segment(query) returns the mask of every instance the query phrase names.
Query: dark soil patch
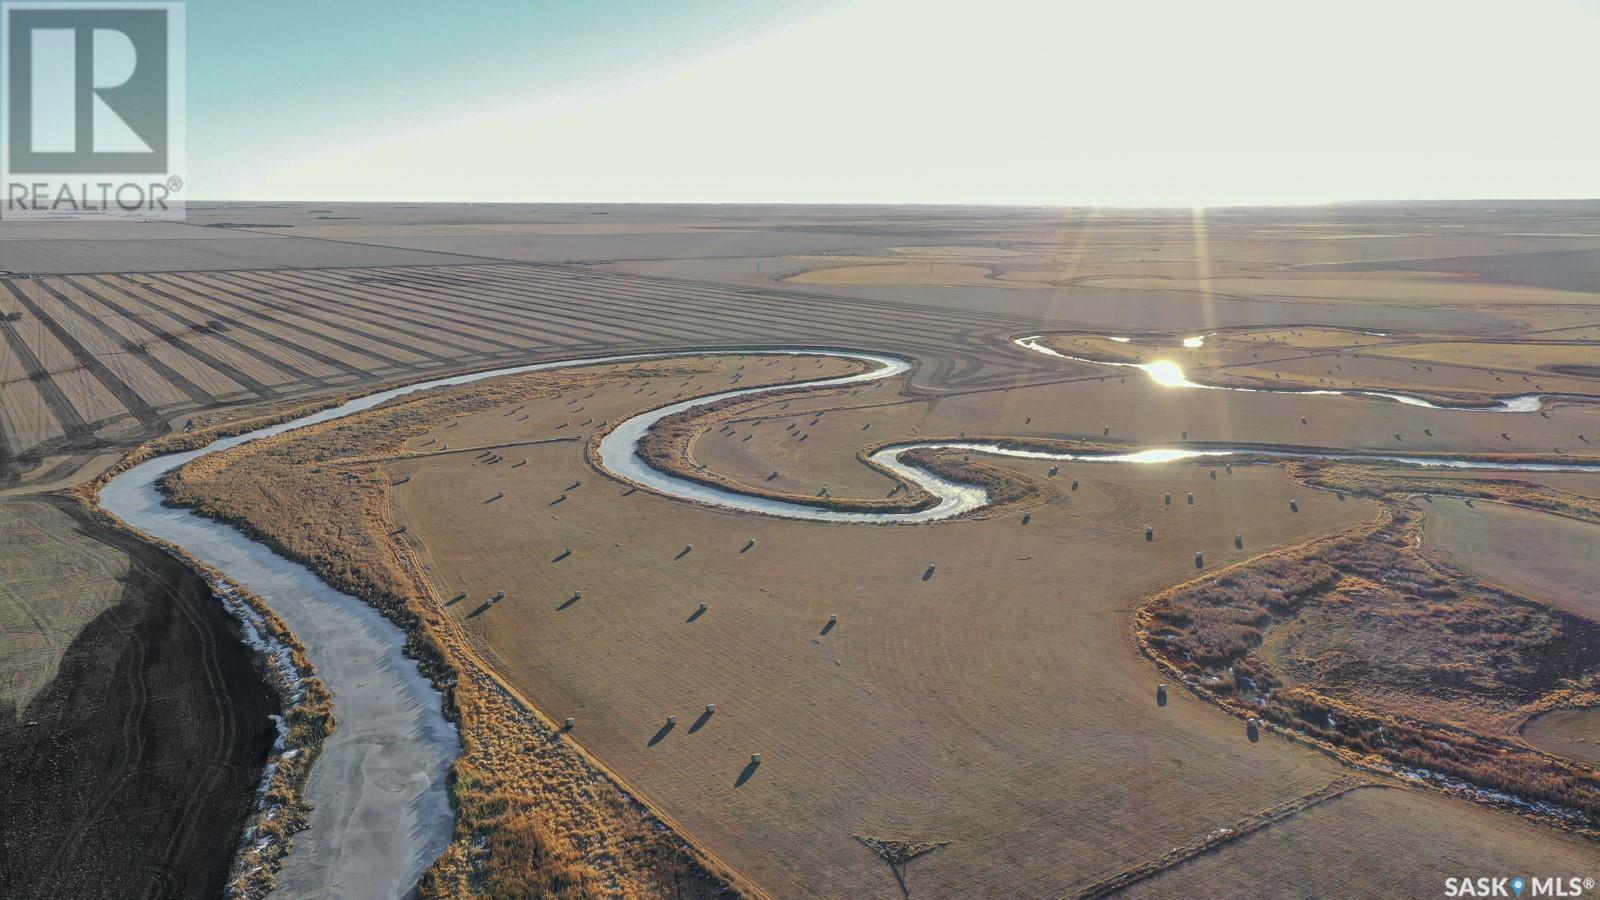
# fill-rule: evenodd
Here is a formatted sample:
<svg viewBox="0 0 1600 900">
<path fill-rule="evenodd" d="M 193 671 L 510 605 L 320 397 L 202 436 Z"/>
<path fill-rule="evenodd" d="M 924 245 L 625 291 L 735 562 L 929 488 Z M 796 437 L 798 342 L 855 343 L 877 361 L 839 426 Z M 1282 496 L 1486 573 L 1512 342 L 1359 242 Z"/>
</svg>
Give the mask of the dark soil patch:
<svg viewBox="0 0 1600 900">
<path fill-rule="evenodd" d="M 69 647 L 55 680 L 22 711 L 0 710 L 0 898 L 220 897 L 272 743 L 277 705 L 257 671 L 236 625 L 202 579 L 163 552 L 99 525 L 75 502 L 61 497 L 57 501 L 79 524 L 78 538 L 116 545 L 133 560 L 120 602 L 92 622 Z"/>
</svg>

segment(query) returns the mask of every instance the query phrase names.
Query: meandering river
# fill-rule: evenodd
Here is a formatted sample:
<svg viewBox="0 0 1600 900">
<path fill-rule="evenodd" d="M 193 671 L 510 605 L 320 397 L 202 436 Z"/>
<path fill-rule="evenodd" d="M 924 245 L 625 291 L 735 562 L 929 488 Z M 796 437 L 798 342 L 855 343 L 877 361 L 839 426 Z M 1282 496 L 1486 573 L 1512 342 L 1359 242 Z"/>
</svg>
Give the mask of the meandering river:
<svg viewBox="0 0 1600 900">
<path fill-rule="evenodd" d="M 99 504 L 135 529 L 178 546 L 264 599 L 300 638 L 315 669 L 331 691 L 338 724 L 307 785 L 307 798 L 314 806 L 308 830 L 297 835 L 279 878 L 279 896 L 398 896 L 406 894 L 449 841 L 453 823 L 446 790 L 447 769 L 459 751 L 459 736 L 442 714 L 441 697 L 403 654 L 404 634 L 361 599 L 334 591 L 307 568 L 280 556 L 232 527 L 163 504 L 158 482 L 167 473 L 191 460 L 254 440 L 355 414 L 411 392 L 554 368 L 712 355 L 690 351 L 615 355 L 520 366 L 442 378 L 369 395 L 305 417 L 216 442 L 199 450 L 155 458 L 115 476 L 100 491 Z M 1354 460 L 1465 469 L 1600 472 L 1600 464 L 1502 463 L 1398 454 L 1368 455 L 1307 450 L 1151 448 L 1129 453 L 1095 454 L 1013 449 L 978 441 L 911 442 L 881 448 L 870 459 L 937 498 L 933 507 L 913 512 L 863 512 L 834 510 L 755 496 L 679 478 L 649 467 L 637 454 L 638 441 L 664 416 L 731 398 L 878 381 L 908 372 L 911 361 L 888 355 L 804 348 L 779 350 L 719 351 L 723 355 L 821 355 L 864 362 L 868 369 L 856 374 L 731 390 L 687 400 L 633 416 L 617 425 L 599 444 L 600 463 L 614 475 L 662 495 L 764 515 L 829 522 L 880 524 L 922 523 L 955 517 L 988 504 L 984 489 L 947 480 L 902 461 L 902 454 L 916 448 L 944 448 L 1023 459 L 1119 463 L 1155 463 L 1246 455 Z"/>
<path fill-rule="evenodd" d="M 1161 386 L 1172 388 L 1232 391 L 1248 393 L 1292 393 L 1302 395 L 1334 395 L 1378 398 L 1426 408 L 1487 412 L 1538 412 L 1543 406 L 1543 396 L 1538 394 L 1520 395 L 1497 401 L 1494 405 L 1475 407 L 1440 406 L 1418 396 L 1397 392 L 1366 390 L 1250 388 L 1199 383 L 1188 378 L 1180 365 L 1172 360 L 1157 360 L 1150 362 L 1113 362 L 1073 356 L 1060 352 L 1041 343 L 1042 334 L 1015 339 L 1013 343 L 1028 350 L 1059 358 L 1098 365 L 1139 369 Z M 1203 335 L 1183 339 L 1183 346 L 1188 349 L 1203 346 Z M 1128 338 L 1111 337 L 1112 341 L 1129 342 Z"/>
</svg>

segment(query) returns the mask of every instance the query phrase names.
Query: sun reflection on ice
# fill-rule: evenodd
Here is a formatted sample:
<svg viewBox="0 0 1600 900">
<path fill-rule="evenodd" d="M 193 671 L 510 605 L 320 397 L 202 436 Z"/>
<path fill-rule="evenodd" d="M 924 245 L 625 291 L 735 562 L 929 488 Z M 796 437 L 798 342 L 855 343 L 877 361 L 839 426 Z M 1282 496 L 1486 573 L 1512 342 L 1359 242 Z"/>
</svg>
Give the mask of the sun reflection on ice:
<svg viewBox="0 0 1600 900">
<path fill-rule="evenodd" d="M 1156 384 L 1165 387 L 1200 388 L 1211 387 L 1190 381 L 1186 376 L 1182 368 L 1177 363 L 1170 360 L 1158 360 L 1153 362 L 1136 364 L 1136 367 L 1141 369 L 1147 373 Z"/>
</svg>

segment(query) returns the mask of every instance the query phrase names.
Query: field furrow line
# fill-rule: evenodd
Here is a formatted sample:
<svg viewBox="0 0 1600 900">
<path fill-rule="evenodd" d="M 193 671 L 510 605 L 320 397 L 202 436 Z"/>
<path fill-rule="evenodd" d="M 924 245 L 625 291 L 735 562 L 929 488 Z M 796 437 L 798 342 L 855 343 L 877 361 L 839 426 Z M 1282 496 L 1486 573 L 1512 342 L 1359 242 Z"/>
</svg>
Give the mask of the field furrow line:
<svg viewBox="0 0 1600 900">
<path fill-rule="evenodd" d="M 1090 885 L 1075 894 L 1080 898 L 1096 898 L 1109 896 L 1185 863 L 1202 854 L 1216 850 L 1232 842 L 1288 819 L 1300 813 L 1357 789 L 1378 786 L 1370 782 L 1344 775 L 1316 791 L 1292 799 L 1242 820 L 1230 826 L 1217 829 L 1154 858 Z"/>
</svg>

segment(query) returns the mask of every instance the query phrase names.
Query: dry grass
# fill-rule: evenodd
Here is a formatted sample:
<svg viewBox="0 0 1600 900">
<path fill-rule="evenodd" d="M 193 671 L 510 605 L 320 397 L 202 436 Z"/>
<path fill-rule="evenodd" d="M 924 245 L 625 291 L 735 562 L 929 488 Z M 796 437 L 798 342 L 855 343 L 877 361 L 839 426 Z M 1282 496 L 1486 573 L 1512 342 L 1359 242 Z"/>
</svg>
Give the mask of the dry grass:
<svg viewBox="0 0 1600 900">
<path fill-rule="evenodd" d="M 1600 627 L 1583 618 L 1552 610 L 1473 581 L 1416 553 L 1420 515 L 1392 502 L 1382 522 L 1160 594 L 1140 614 L 1141 636 L 1151 653 L 1205 693 L 1360 758 L 1431 771 L 1532 802 L 1551 802 L 1592 816 L 1600 813 L 1600 770 L 1533 753 L 1504 736 L 1531 712 L 1594 694 L 1600 683 Z"/>
<path fill-rule="evenodd" d="M 1593 843 L 1459 800 L 1425 792 L 1385 788 L 1350 792 L 1247 835 L 1132 887 L 1123 896 L 1141 899 L 1227 896 L 1244 900 L 1276 900 L 1286 895 L 1427 897 L 1440 893 L 1445 878 L 1491 872 L 1583 872 L 1596 851 Z"/>
<path fill-rule="evenodd" d="M 1553 709 L 1534 717 L 1520 728 L 1521 737 L 1530 744 L 1548 753 L 1582 762 L 1592 766 L 1600 766 L 1600 707 Z"/>
<path fill-rule="evenodd" d="M 1576 518 L 1498 502 L 1470 504 L 1454 497 L 1436 497 L 1432 503 L 1420 503 L 1427 517 L 1424 539 L 1427 550 L 1479 578 L 1539 602 L 1600 622 L 1600 597 L 1592 590 L 1600 581 L 1600 558 L 1593 552 L 1600 537 L 1600 520 Z"/>
<path fill-rule="evenodd" d="M 83 628 L 120 599 L 130 559 L 112 545 L 73 538 L 74 522 L 48 500 L 28 498 L 0 499 L 0 560 L 4 560 L 4 578 L 0 582 L 0 718 L 17 718 L 36 695 L 55 678 L 62 657 Z"/>
<path fill-rule="evenodd" d="M 1245 758 L 1230 723 L 1195 708 L 1155 708 L 1145 665 L 1120 638 L 1124 611 L 1150 588 L 1186 577 L 1198 545 L 1219 563 L 1245 556 L 1231 538 L 1248 521 L 1267 541 L 1329 528 L 1362 515 L 1364 504 L 1304 503 L 1296 515 L 1279 498 L 1286 484 L 1274 468 L 1252 468 L 1213 482 L 1203 467 L 1148 470 L 1078 465 L 1048 479 L 1048 465 L 972 456 L 979 463 L 1043 486 L 1025 526 L 1016 512 L 964 523 L 910 528 L 814 525 L 696 508 L 593 478 L 576 446 L 529 447 L 530 465 L 514 470 L 457 457 L 393 463 L 398 510 L 443 596 L 469 595 L 450 609 L 508 678 L 558 718 L 575 713 L 578 738 L 687 828 L 761 885 L 777 892 L 848 896 L 894 889 L 891 873 L 853 835 L 951 843 L 908 866 L 913 892 L 949 895 L 999 888 L 1029 894 L 1065 890 L 1169 839 L 1183 840 L 1204 828 L 1199 811 L 1135 829 L 1089 815 L 1089 805 L 1186 807 L 1209 779 L 1256 779 L 1225 805 L 1242 816 L 1327 781 L 1334 769 L 1277 748 Z M 1128 741 L 1161 748 L 1157 756 L 1196 759 L 1207 775 L 1147 765 Z M 1065 856 L 1045 849 L 1068 826 L 1092 831 Z M 448 431 L 492 434 L 502 415 L 490 410 Z M 1163 506 L 1162 490 L 1195 491 L 1199 505 Z M 739 785 L 751 751 L 766 751 L 758 772 Z M 690 732 L 708 701 L 719 704 L 714 718 Z M 666 713 L 679 713 L 680 725 L 657 740 Z M 482 612 L 480 600 L 501 590 L 509 598 Z M 1163 539 L 1144 543 L 1145 521 L 1156 523 Z M 985 763 L 976 767 L 966 746 L 983 746 Z M 821 633 L 834 612 L 841 624 Z"/>
<path fill-rule="evenodd" d="M 575 747 L 510 698 L 532 696 L 557 720 L 576 712 L 576 738 L 687 831 L 765 888 L 845 895 L 884 889 L 892 875 L 852 834 L 952 843 L 912 864 L 907 876 L 919 892 L 967 893 L 998 879 L 1024 893 L 1059 890 L 1119 868 L 1157 843 L 1204 832 L 1206 784 L 1193 770 L 1146 773 L 1125 742 L 1159 745 L 1228 781 L 1253 780 L 1226 804 L 1239 818 L 1325 783 L 1338 769 L 1290 747 L 1251 747 L 1246 760 L 1228 720 L 1198 705 L 1153 707 L 1145 665 L 1118 637 L 1123 614 L 1140 597 L 1191 572 L 1194 546 L 1206 546 L 1219 565 L 1247 555 L 1230 541 L 1244 523 L 1284 542 L 1344 525 L 1361 515 L 1363 505 L 1303 502 L 1298 514 L 1279 501 L 1284 478 L 1273 468 L 1241 468 L 1221 482 L 1192 466 L 1160 471 L 1076 466 L 1050 480 L 1045 464 L 949 459 L 1039 486 L 1029 526 L 1012 515 L 929 529 L 832 527 L 731 515 L 624 490 L 586 468 L 581 442 L 529 443 L 572 432 L 573 405 L 602 422 L 671 397 L 689 372 L 652 400 L 639 379 L 488 386 L 410 402 L 199 464 L 171 488 L 216 515 L 240 509 L 341 586 L 395 610 L 394 597 L 421 596 L 412 630 L 440 648 L 454 668 L 429 664 L 451 687 L 466 746 L 457 777 L 458 837 L 428 879 L 430 893 L 469 894 L 498 875 L 492 823 L 514 823 L 554 861 L 580 859 L 606 889 L 655 893 L 687 856 L 638 856 L 653 832 Z M 1150 831 L 1103 822 L 1067 865 L 1043 850 L 1087 802 L 1194 808 Z M 716 717 L 691 735 L 685 725 L 652 748 L 660 712 L 689 701 L 720 703 Z M 980 740 L 999 768 L 977 773 L 963 753 L 930 757 L 904 748 L 955 746 Z M 1014 785 L 1036 781 L 1022 772 L 1053 772 L 1048 795 L 1017 820 Z M 1042 667 L 1059 678 L 1051 692 L 1014 694 L 1002 688 Z M 1017 553 L 1000 591 L 985 549 L 1000 541 Z M 998 873 L 990 863 L 1004 846 L 1027 847 L 1030 862 Z M 1199 506 L 1164 507 L 1161 489 L 1197 492 Z M 734 786 L 754 748 L 768 756 L 747 784 Z M 1113 799 L 1083 792 L 1089 782 L 1129 785 Z M 683 623 L 702 596 L 712 603 L 702 622 Z M 504 812 L 508 796 L 549 818 Z M 1142 522 L 1156 522 L 1164 540 L 1145 544 Z M 940 697 L 953 677 L 979 689 Z M 563 873 L 557 883 L 580 892 L 588 879 Z M 817 634 L 831 610 L 843 623 L 828 635 Z M 1077 575 L 1063 602 L 1061 565 Z M 480 601 L 502 589 L 509 597 L 489 609 Z M 696 550 L 674 564 L 668 561 L 689 540 Z M 939 560 L 938 576 L 922 580 L 929 558 Z M 554 612 L 581 585 L 583 601 Z M 900 647 L 886 664 L 872 648 Z M 458 662 L 489 659 L 494 671 Z M 929 786 L 908 796 L 907 779 Z"/>
<path fill-rule="evenodd" d="M 1375 348 L 1366 352 L 1415 361 L 1465 363 L 1480 367 L 1491 367 L 1497 370 L 1536 374 L 1554 379 L 1563 369 L 1557 367 L 1586 368 L 1600 373 L 1600 347 L 1590 343 L 1538 343 L 1489 340 L 1472 342 L 1427 342 Z"/>
<path fill-rule="evenodd" d="M 1219 386 L 1279 390 L 1356 390 L 1397 391 L 1424 397 L 1441 406 L 1491 404 L 1496 398 L 1531 393 L 1600 394 L 1600 381 L 1579 376 L 1583 365 L 1589 363 L 1589 348 L 1568 343 L 1431 342 L 1412 336 L 1376 336 L 1353 331 L 1308 328 L 1283 330 L 1225 329 L 1209 334 L 1201 348 L 1182 347 L 1179 335 L 1139 334 L 1126 341 L 1077 332 L 1048 334 L 1041 343 L 1068 356 L 1113 363 L 1175 362 L 1196 383 Z"/>
<path fill-rule="evenodd" d="M 375 460 L 414 455 L 405 448 L 427 432 L 430 423 L 540 397 L 549 398 L 642 376 L 632 367 L 609 367 L 577 374 L 523 376 L 397 402 L 380 412 L 314 427 L 203 458 L 171 475 L 165 486 L 173 501 L 240 526 L 284 555 L 307 564 L 338 589 L 370 600 L 408 632 L 408 652 L 420 660 L 424 672 L 443 686 L 462 731 L 464 751 L 455 768 L 452 795 L 458 815 L 456 840 L 429 872 L 423 886 L 427 896 L 591 896 L 616 894 L 693 896 L 726 892 L 737 879 L 663 826 L 523 700 L 485 668 L 418 569 L 408 547 L 398 540 L 388 506 L 390 482 Z M 721 365 L 681 361 L 650 365 L 648 377 L 674 379 L 721 371 Z M 449 436 L 471 436 L 467 428 Z"/>
</svg>

